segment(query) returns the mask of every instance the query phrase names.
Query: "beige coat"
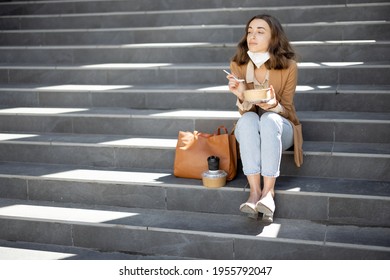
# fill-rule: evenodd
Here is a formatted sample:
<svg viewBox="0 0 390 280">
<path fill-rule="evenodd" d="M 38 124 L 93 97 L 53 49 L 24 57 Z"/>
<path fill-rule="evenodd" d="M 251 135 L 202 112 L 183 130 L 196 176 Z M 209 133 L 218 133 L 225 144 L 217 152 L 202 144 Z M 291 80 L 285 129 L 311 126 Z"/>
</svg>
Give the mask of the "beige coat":
<svg viewBox="0 0 390 280">
<path fill-rule="evenodd" d="M 294 157 L 295 163 L 298 167 L 302 165 L 303 161 L 303 152 L 302 147 L 303 141 L 301 125 L 297 116 L 293 100 L 295 93 L 297 82 L 297 65 L 295 61 L 291 60 L 290 65 L 287 69 L 277 70 L 273 69 L 269 71 L 269 85 L 272 85 L 275 91 L 277 101 L 282 105 L 284 109 L 281 115 L 287 119 L 293 124 L 294 132 Z M 231 62 L 230 67 L 232 73 L 237 77 L 241 79 L 245 79 L 246 89 L 253 89 L 254 85 L 253 81 L 254 77 L 254 66 L 252 62 L 239 66 L 235 62 Z M 257 112 L 257 107 L 254 105 L 243 104 L 245 108 L 239 109 L 241 115 L 247 111 L 252 111 Z"/>
</svg>

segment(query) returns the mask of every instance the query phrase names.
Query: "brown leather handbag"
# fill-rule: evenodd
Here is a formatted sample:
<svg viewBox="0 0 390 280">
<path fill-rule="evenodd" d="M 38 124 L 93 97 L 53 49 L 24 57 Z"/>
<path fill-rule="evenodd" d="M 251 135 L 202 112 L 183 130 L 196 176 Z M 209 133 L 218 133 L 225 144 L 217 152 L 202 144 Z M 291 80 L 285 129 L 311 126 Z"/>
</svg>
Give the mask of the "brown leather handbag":
<svg viewBox="0 0 390 280">
<path fill-rule="evenodd" d="M 197 131 L 191 132 L 179 131 L 174 163 L 174 175 L 177 177 L 197 179 L 201 179 L 203 172 L 208 170 L 207 158 L 212 155 L 220 158 L 220 165 L 218 169 L 226 171 L 228 181 L 234 179 L 237 173 L 237 146 L 236 139 L 233 133 L 229 134 L 227 129 L 223 126 L 219 126 L 214 134 L 201 133 Z M 222 129 L 225 133 L 220 133 Z"/>
</svg>

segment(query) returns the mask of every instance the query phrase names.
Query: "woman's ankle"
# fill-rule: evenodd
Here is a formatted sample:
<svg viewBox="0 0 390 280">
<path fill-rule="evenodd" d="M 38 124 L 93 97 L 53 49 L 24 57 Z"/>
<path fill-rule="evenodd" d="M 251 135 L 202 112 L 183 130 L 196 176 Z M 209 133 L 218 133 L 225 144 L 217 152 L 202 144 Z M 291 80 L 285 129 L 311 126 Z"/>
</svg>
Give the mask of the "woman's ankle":
<svg viewBox="0 0 390 280">
<path fill-rule="evenodd" d="M 269 192 L 271 195 L 273 199 L 275 197 L 275 193 L 274 189 L 270 189 L 272 190 L 266 190 L 264 191 L 263 189 L 263 191 L 260 198 L 261 199 L 267 196 Z"/>
</svg>

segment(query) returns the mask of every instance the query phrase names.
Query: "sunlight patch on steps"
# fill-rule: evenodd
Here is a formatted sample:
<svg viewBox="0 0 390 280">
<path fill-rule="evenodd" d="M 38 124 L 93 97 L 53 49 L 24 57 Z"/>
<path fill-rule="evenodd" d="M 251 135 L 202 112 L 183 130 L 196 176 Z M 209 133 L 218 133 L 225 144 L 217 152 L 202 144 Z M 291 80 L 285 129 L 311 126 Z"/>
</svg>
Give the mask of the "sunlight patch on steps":
<svg viewBox="0 0 390 280">
<path fill-rule="evenodd" d="M 240 117 L 240 116 L 239 112 L 235 111 L 220 111 L 202 110 L 204 111 L 196 110 L 176 110 L 172 111 L 162 112 L 151 114 L 150 115 L 150 116 L 171 117 L 175 117 L 202 118 L 218 118 L 216 119 L 225 118 L 236 118 Z"/>
<path fill-rule="evenodd" d="M 278 237 L 281 226 L 281 224 L 273 223 L 269 225 L 264 227 L 262 232 L 256 236 L 263 237 L 269 237 L 274 238 Z"/>
<path fill-rule="evenodd" d="M 63 253 L 57 252 L 53 252 L 40 250 L 26 249 L 18 248 L 0 247 L 0 260 L 58 260 L 65 259 L 77 256 L 76 254 Z"/>
<path fill-rule="evenodd" d="M 362 65 L 365 63 L 363 62 L 322 62 L 322 65 L 329 66 L 349 66 Z"/>
<path fill-rule="evenodd" d="M 319 63 L 313 62 L 300 62 L 302 63 L 298 63 L 298 66 L 302 68 L 308 67 L 312 67 L 331 66 L 336 66 L 340 67 L 351 66 L 362 65 L 365 63 L 363 62 L 317 62 Z"/>
<path fill-rule="evenodd" d="M 331 40 L 329 41 L 292 41 L 291 44 L 294 45 L 316 44 L 320 45 L 321 44 L 338 44 L 336 45 L 343 44 L 369 44 L 377 42 L 376 40 Z"/>
<path fill-rule="evenodd" d="M 219 86 L 214 86 L 210 87 L 198 88 L 197 91 L 206 91 L 210 92 L 215 91 L 228 91 L 229 89 L 227 85 L 221 85 Z"/>
<path fill-rule="evenodd" d="M 144 147 L 151 148 L 155 147 L 160 148 L 172 148 L 176 147 L 177 139 L 152 138 L 148 138 L 132 137 L 127 138 L 126 139 L 124 135 L 122 139 L 113 140 L 109 141 L 93 142 L 85 142 L 88 144 L 94 144 L 114 146 L 137 147 Z M 20 140 L 28 138 L 40 137 L 43 135 L 35 134 L 30 134 L 4 133 L 0 133 L 0 141 L 5 141 Z M 62 137 L 56 137 L 57 135 L 49 138 L 47 137 L 42 138 L 41 142 L 49 142 L 53 144 L 60 143 L 69 143 L 64 141 Z"/>
<path fill-rule="evenodd" d="M 112 211 L 103 210 L 83 209 L 62 207 L 42 206 L 32 205 L 18 204 L 13 205 L 0 207 L 0 215 L 4 216 L 21 218 L 44 219 L 66 221 L 80 222 L 97 223 L 102 223 L 119 219 L 121 219 L 139 215 L 139 213 Z"/>
<path fill-rule="evenodd" d="M 36 87 L 35 89 L 40 90 L 52 90 L 71 91 L 105 91 L 109 90 L 126 89 L 134 87 L 131 85 L 83 85 L 69 84 L 65 84 L 63 85 L 57 85 L 40 87 Z"/>
<path fill-rule="evenodd" d="M 36 134 L 14 134 L 0 133 L 0 141 L 6 141 L 19 139 L 35 137 L 36 137 L 40 136 Z"/>
<path fill-rule="evenodd" d="M 171 47 L 185 47 L 202 46 L 206 46 L 211 45 L 211 43 L 205 42 L 189 42 L 177 43 L 171 42 L 173 43 L 150 43 L 130 44 L 124 44 L 120 45 L 120 47 L 127 48 L 137 48 L 141 47 L 150 48 Z M 113 46 L 109 46 L 107 47 L 111 47 Z"/>
<path fill-rule="evenodd" d="M 314 87 L 310 86 L 298 86 L 300 85 L 296 86 L 296 91 L 310 91 L 315 89 Z"/>
<path fill-rule="evenodd" d="M 173 175 L 169 173 L 154 173 L 136 172 L 122 171 L 100 170 L 79 169 L 75 169 L 71 170 L 43 175 L 41 177 L 54 179 L 77 180 L 100 182 L 134 183 L 146 183 L 161 184 L 163 183 L 162 179 Z"/>
<path fill-rule="evenodd" d="M 301 188 L 299 187 L 294 187 L 289 189 L 285 190 L 287 191 L 294 192 L 301 192 Z"/>
<path fill-rule="evenodd" d="M 52 114 L 62 114 L 87 111 L 89 110 L 85 108 L 43 108 L 23 107 L 18 107 L 16 108 L 10 108 L 0 109 L 0 113 L 3 114 L 35 114 L 39 115 Z"/>
<path fill-rule="evenodd" d="M 102 142 L 98 143 L 104 145 L 121 146 L 126 146 L 147 147 L 157 147 L 159 148 L 164 147 L 169 148 L 176 147 L 177 141 L 177 139 L 165 139 L 157 138 L 159 139 L 147 138 L 129 138 L 125 139 L 116 140 L 110 141 Z"/>
<path fill-rule="evenodd" d="M 103 64 L 99 64 L 83 65 L 79 67 L 83 68 L 104 69 L 139 69 L 150 68 L 163 67 L 170 66 L 173 64 L 169 63 L 107 63 Z"/>
<path fill-rule="evenodd" d="M 333 86 L 327 85 L 318 85 L 314 87 L 313 86 L 303 85 L 297 85 L 296 87 L 296 91 L 301 91 L 299 92 L 306 91 L 311 91 L 317 89 L 328 89 L 332 87 Z"/>
</svg>

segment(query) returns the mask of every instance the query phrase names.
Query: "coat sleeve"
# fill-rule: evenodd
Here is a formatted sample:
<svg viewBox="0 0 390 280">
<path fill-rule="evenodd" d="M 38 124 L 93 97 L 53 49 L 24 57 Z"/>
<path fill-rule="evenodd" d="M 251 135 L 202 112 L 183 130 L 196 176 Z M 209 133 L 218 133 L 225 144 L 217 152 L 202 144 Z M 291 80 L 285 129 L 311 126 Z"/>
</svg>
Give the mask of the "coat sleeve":
<svg viewBox="0 0 390 280">
<path fill-rule="evenodd" d="M 294 102 L 294 97 L 296 89 L 297 81 L 297 76 L 298 72 L 297 65 L 295 61 L 291 61 L 290 67 L 282 71 L 284 76 L 282 80 L 282 84 L 278 100 L 285 110 L 280 114 L 284 117 L 288 119 L 295 115 Z"/>
</svg>

